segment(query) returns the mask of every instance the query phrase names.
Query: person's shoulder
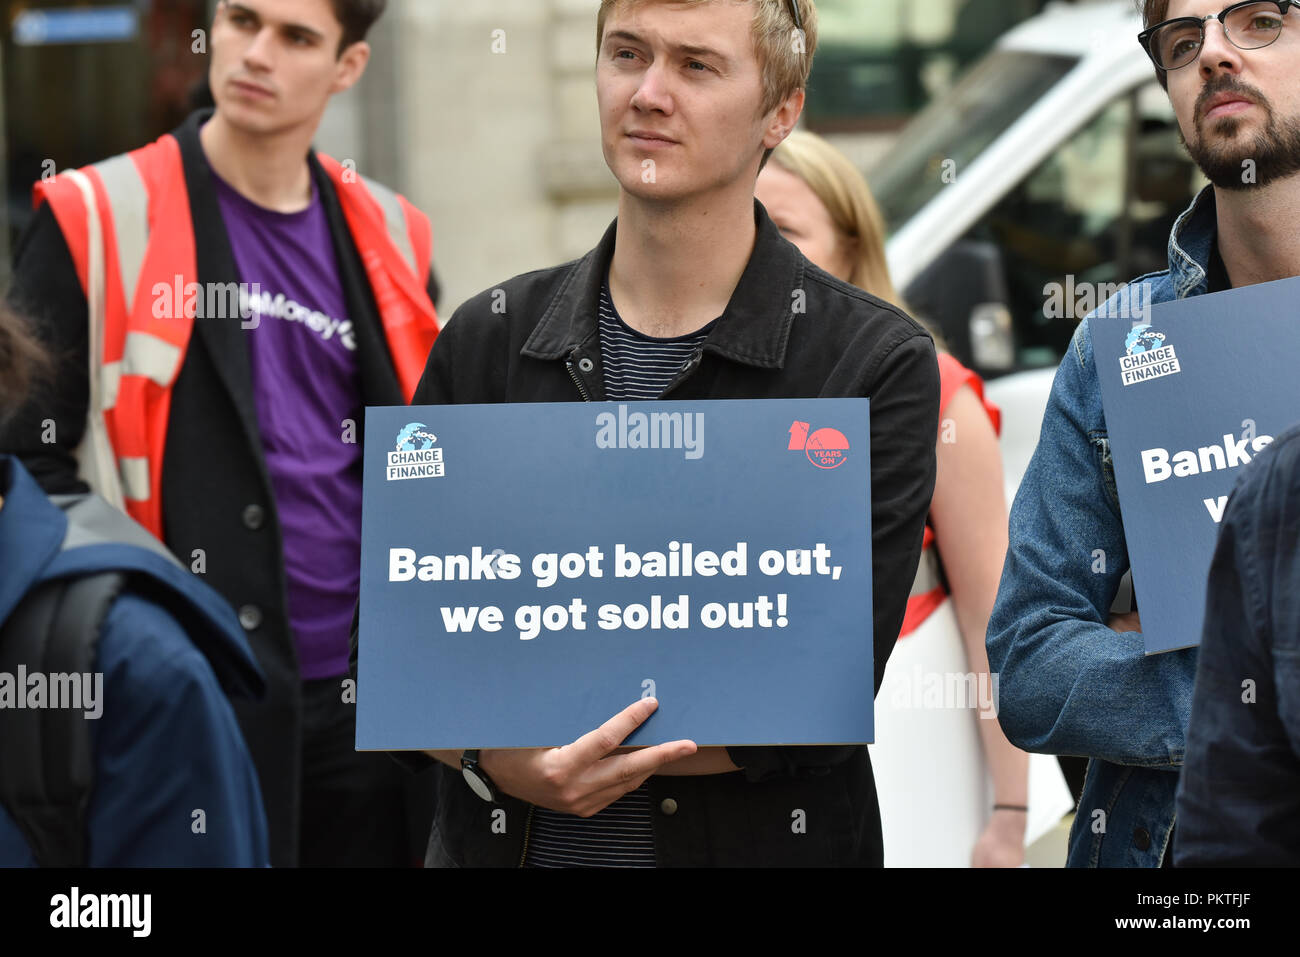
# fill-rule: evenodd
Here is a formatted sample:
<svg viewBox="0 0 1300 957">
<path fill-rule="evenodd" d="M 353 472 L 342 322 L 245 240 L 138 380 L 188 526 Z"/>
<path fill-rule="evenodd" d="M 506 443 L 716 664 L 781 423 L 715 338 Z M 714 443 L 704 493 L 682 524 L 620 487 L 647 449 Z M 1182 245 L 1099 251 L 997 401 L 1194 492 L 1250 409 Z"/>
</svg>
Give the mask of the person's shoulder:
<svg viewBox="0 0 1300 957">
<path fill-rule="evenodd" d="M 14 250 L 14 260 L 17 265 L 14 276 L 13 289 L 25 288 L 39 284 L 39 277 L 49 270 L 59 268 L 65 282 L 67 274 L 73 270 L 72 258 L 68 241 L 51 204 L 42 201 L 35 209 L 20 235 Z"/>
<path fill-rule="evenodd" d="M 396 215 L 395 203 L 403 203 L 410 209 L 403 209 L 400 214 L 403 218 L 409 215 L 409 210 L 413 210 L 421 217 L 427 218 L 428 214 L 411 200 L 403 191 L 383 181 L 362 174 L 326 155 L 317 153 L 315 157 L 325 175 L 325 181 L 337 197 L 340 190 L 348 188 L 349 183 L 359 183 L 370 196 L 377 202 L 386 215 Z"/>
<path fill-rule="evenodd" d="M 1273 460 L 1278 460 L 1280 465 L 1287 469 L 1293 468 L 1300 456 L 1300 423 L 1290 427 L 1279 435 L 1270 446 L 1271 451 L 1267 453 Z"/>
<path fill-rule="evenodd" d="M 940 376 L 945 385 L 951 384 L 954 390 L 962 385 L 975 384 L 982 388 L 983 380 L 978 374 L 966 366 L 950 353 L 945 351 L 939 351 L 936 356 Z"/>
<path fill-rule="evenodd" d="M 577 259 L 558 265 L 522 273 L 488 287 L 468 299 L 454 311 L 444 330 L 448 332 L 454 328 L 457 336 L 480 334 L 524 325 L 531 326 L 540 321 L 549 305 L 573 278 L 578 268 L 586 260 Z"/>
<path fill-rule="evenodd" d="M 1292 503 L 1300 500 L 1300 424 L 1290 427 L 1260 451 L 1245 469 L 1234 491 L 1234 503 L 1238 512 L 1249 504 L 1270 514 L 1289 509 Z"/>
<path fill-rule="evenodd" d="M 96 669 L 103 677 L 103 721 L 115 751 L 132 752 L 144 726 L 154 727 L 161 740 L 171 734 L 212 734 L 214 745 L 230 712 L 232 695 L 243 696 L 237 687 L 228 694 L 214 666 L 189 630 L 200 626 L 146 594 L 128 589 L 117 597 L 103 620 L 96 655 Z"/>
<path fill-rule="evenodd" d="M 112 604 L 104 618 L 98 650 L 100 666 L 106 681 L 119 681 L 121 689 L 141 701 L 154 691 L 171 689 L 179 682 L 213 674 L 208 661 L 191 639 L 183 623 L 165 606 L 135 591 L 129 586 Z"/>
<path fill-rule="evenodd" d="M 816 289 L 819 299 L 824 299 L 825 303 L 809 303 L 808 316 L 813 315 L 813 305 L 823 305 L 828 308 L 817 309 L 817 319 L 852 330 L 866 320 L 876 333 L 891 332 L 899 339 L 917 337 L 931 339 L 930 333 L 923 325 L 899 307 L 829 273 L 805 259 L 805 278 L 807 283 Z"/>
<path fill-rule="evenodd" d="M 1072 339 L 1070 351 L 1081 366 L 1086 368 L 1090 365 L 1092 356 L 1092 328 L 1095 322 L 1113 319 L 1126 319 L 1133 322 L 1149 322 L 1151 305 L 1170 301 L 1176 297 L 1170 272 L 1168 268 L 1144 274 L 1120 285 L 1096 284 L 1096 298 L 1106 297 L 1079 322 Z"/>
</svg>

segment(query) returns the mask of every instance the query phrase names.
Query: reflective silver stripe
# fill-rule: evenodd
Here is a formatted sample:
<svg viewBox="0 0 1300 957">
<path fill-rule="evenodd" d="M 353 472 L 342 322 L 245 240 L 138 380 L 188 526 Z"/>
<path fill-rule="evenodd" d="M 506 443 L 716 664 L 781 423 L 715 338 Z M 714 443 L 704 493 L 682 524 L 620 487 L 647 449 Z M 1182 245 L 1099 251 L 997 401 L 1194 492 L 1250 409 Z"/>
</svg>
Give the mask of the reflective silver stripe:
<svg viewBox="0 0 1300 957">
<path fill-rule="evenodd" d="M 422 276 L 425 270 L 416 262 L 414 250 L 410 239 L 405 211 L 395 192 L 380 184 L 365 177 L 361 177 L 364 184 L 370 191 L 382 209 L 389 235 L 403 257 L 411 267 L 416 277 Z"/>
<path fill-rule="evenodd" d="M 78 188 L 86 208 L 87 225 L 86 290 L 88 313 L 87 338 L 88 364 L 88 410 L 84 436 L 75 453 L 79 474 L 91 488 L 103 496 L 115 507 L 124 508 L 120 477 L 103 415 L 105 409 L 102 378 L 103 346 L 105 317 L 102 232 L 94 188 L 89 178 L 79 170 L 69 170 L 64 175 Z"/>
<path fill-rule="evenodd" d="M 145 502 L 150 499 L 149 463 L 147 458 L 120 458 L 119 463 L 119 469 L 122 480 L 124 497 L 128 500 Z"/>
<path fill-rule="evenodd" d="M 915 598 L 929 593 L 943 585 L 938 560 L 937 550 L 933 546 L 923 550 L 917 572 L 908 598 Z"/>
<path fill-rule="evenodd" d="M 152 335 L 134 332 L 127 333 L 120 375 L 146 376 L 160 386 L 167 387 L 171 385 L 182 358 L 181 350 L 176 346 Z"/>
<path fill-rule="evenodd" d="M 103 364 L 100 370 L 100 384 L 102 400 L 102 410 L 106 411 L 115 408 L 118 396 L 123 363 L 119 361 Z"/>
<path fill-rule="evenodd" d="M 132 309 L 136 287 L 147 248 L 149 236 L 148 212 L 149 200 L 148 192 L 133 159 L 128 155 L 124 154 L 94 165 L 104 185 L 112 215 L 112 224 L 116 240 L 121 278 L 127 312 Z"/>
</svg>

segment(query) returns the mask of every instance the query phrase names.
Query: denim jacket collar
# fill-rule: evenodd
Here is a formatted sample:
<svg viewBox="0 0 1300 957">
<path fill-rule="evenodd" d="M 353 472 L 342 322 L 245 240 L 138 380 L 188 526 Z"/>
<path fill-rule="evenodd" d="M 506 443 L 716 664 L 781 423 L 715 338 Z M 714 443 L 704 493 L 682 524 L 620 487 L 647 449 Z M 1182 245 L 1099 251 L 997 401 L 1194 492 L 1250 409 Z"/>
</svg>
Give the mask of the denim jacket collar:
<svg viewBox="0 0 1300 957">
<path fill-rule="evenodd" d="M 1206 293 L 1208 289 L 1208 268 L 1217 233 L 1217 208 L 1214 186 L 1205 187 L 1188 208 L 1180 215 L 1172 229 L 1168 246 L 1169 276 L 1176 298 L 1181 299 Z"/>
<path fill-rule="evenodd" d="M 793 295 L 804 284 L 805 261 L 797 248 L 783 238 L 760 203 L 753 202 L 757 232 L 753 252 L 726 309 L 702 348 L 731 360 L 760 368 L 783 369 L 789 336 L 794 317 Z M 601 288 L 613 256 L 617 226 L 617 219 L 607 230 L 599 245 L 585 256 L 568 275 L 521 351 L 528 357 L 551 360 L 567 357 L 598 334 L 597 305 Z"/>
</svg>

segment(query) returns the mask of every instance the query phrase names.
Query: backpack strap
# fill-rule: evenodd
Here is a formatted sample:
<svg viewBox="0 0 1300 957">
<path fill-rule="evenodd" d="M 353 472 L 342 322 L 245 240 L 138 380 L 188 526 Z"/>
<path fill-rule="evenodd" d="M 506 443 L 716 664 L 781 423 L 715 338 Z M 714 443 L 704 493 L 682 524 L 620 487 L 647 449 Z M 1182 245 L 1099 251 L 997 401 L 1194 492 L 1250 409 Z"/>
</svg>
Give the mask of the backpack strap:
<svg viewBox="0 0 1300 957">
<path fill-rule="evenodd" d="M 17 700 L 0 709 L 0 800 L 17 823 L 42 867 L 78 867 L 86 864 L 86 817 L 94 775 L 90 727 L 83 709 L 19 708 Z M 0 630 L 0 672 L 19 682 L 19 675 L 44 674 L 47 682 L 53 674 L 81 675 L 93 673 L 103 621 L 127 580 L 121 572 L 105 572 L 74 579 L 58 579 L 41 583 L 24 598 Z M 26 680 L 14 687 L 15 695 L 26 703 Z"/>
</svg>

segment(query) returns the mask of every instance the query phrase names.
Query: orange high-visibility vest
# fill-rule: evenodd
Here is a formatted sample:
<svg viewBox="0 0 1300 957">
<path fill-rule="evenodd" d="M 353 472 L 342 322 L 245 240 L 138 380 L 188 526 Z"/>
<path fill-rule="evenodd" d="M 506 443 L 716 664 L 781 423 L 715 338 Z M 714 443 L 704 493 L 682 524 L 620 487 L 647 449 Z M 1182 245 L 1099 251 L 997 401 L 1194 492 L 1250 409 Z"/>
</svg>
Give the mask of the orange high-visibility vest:
<svg viewBox="0 0 1300 957">
<path fill-rule="evenodd" d="M 35 185 L 35 206 L 48 201 L 66 240 L 89 304 L 102 295 L 103 329 L 91 330 L 90 343 L 101 343 L 98 367 L 93 356 L 90 420 L 102 415 L 127 514 L 162 539 L 161 478 L 172 389 L 184 361 L 195 318 L 194 302 L 176 302 L 171 309 L 155 310 L 155 286 L 185 290 L 199 280 L 190 204 L 179 142 L 169 134 L 142 148 Z M 432 229 L 428 218 L 400 195 L 319 153 L 317 158 L 332 181 L 380 311 L 384 331 L 404 398 L 410 402 L 438 331 L 438 317 L 427 292 L 432 254 Z M 102 255 L 91 256 L 92 221 L 88 213 L 92 201 L 97 212 Z"/>
</svg>

